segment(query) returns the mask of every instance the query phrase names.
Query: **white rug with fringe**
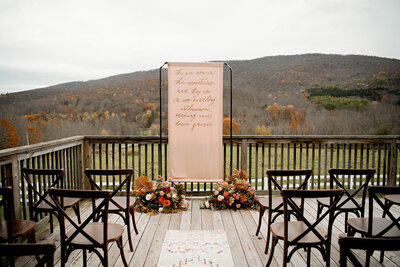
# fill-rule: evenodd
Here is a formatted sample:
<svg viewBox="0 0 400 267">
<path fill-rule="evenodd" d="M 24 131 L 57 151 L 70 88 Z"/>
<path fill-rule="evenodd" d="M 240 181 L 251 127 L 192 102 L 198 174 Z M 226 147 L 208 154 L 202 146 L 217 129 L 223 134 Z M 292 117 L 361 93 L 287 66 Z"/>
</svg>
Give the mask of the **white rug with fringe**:
<svg viewBox="0 0 400 267">
<path fill-rule="evenodd" d="M 167 230 L 157 267 L 185 267 L 183 266 L 200 267 L 206 266 L 213 267 L 232 267 L 234 265 L 226 234 L 224 230 L 193 230 L 189 231 L 175 230 Z"/>
</svg>

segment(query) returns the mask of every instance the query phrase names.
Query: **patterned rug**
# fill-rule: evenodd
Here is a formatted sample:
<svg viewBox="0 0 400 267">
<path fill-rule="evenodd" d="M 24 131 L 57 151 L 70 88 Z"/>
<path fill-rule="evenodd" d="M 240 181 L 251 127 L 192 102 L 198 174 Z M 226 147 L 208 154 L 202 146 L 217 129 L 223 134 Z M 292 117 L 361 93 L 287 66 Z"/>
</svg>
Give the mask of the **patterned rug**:
<svg viewBox="0 0 400 267">
<path fill-rule="evenodd" d="M 221 230 L 210 231 L 202 230 L 183 231 L 179 230 L 167 230 L 163 244 L 161 253 L 157 267 L 180 267 L 189 266 L 198 267 L 202 266 L 215 267 L 230 267 L 234 266 L 227 238 L 225 231 Z"/>
</svg>

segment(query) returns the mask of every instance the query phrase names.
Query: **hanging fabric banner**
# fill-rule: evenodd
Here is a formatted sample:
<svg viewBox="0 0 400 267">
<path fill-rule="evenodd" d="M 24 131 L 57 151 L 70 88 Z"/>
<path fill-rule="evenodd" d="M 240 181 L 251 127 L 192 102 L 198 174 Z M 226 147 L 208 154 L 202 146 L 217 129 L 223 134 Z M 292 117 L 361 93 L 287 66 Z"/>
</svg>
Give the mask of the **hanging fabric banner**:
<svg viewBox="0 0 400 267">
<path fill-rule="evenodd" d="M 223 101 L 223 63 L 168 63 L 168 144 L 169 148 L 168 155 L 169 175 L 174 181 L 197 182 L 217 182 L 223 180 L 223 141 L 222 137 Z"/>
</svg>

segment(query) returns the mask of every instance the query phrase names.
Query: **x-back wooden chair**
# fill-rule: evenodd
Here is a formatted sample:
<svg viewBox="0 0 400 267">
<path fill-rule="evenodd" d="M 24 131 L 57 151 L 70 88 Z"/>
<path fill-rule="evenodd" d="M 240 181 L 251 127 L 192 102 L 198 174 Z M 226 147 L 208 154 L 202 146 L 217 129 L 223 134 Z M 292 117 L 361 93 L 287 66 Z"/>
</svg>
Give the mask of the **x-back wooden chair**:
<svg viewBox="0 0 400 267">
<path fill-rule="evenodd" d="M 369 184 L 375 173 L 374 169 L 329 169 L 330 179 L 330 189 L 339 188 L 344 189 L 345 191 L 344 195 L 338 204 L 336 208 L 336 212 L 334 217 L 334 221 L 337 216 L 344 212 L 345 215 L 345 232 L 347 232 L 346 222 L 347 222 L 349 213 L 353 213 L 358 217 L 363 217 L 365 212 L 365 204 L 367 188 Z M 317 199 L 317 217 L 320 215 L 323 209 L 329 206 L 329 199 Z M 357 177 L 360 185 L 356 190 L 351 191 L 350 189 L 351 185 L 357 183 Z M 361 199 L 355 197 L 361 194 Z M 346 187 L 345 180 L 347 178 L 347 185 Z M 342 177 L 342 181 L 340 181 L 340 177 Z"/>
<path fill-rule="evenodd" d="M 0 188 L 0 198 L 1 196 L 0 205 L 0 243 L 13 243 L 17 238 L 22 237 L 27 237 L 29 243 L 36 243 L 35 230 L 36 225 L 34 221 L 30 220 L 16 220 L 13 211 L 13 193 L 11 187 Z M 10 255 L 8 255 L 10 260 L 10 264 L 13 265 L 14 263 L 14 258 Z"/>
<path fill-rule="evenodd" d="M 56 248 L 54 241 L 49 241 L 46 243 L 24 243 L 4 244 L 0 244 L 0 256 L 29 256 L 34 255 L 38 258 L 38 263 L 36 266 L 40 267 L 45 266 L 50 267 L 54 266 L 54 255 Z M 14 262 L 11 262 L 10 265 L 11 267 L 15 266 Z M 44 255 L 41 258 L 40 255 Z"/>
<path fill-rule="evenodd" d="M 109 213 L 113 213 L 117 214 L 122 217 L 127 228 L 127 232 L 130 249 L 133 252 L 133 246 L 131 234 L 131 221 L 136 234 L 139 234 L 136 226 L 134 212 L 134 208 L 135 198 L 131 196 L 132 180 L 134 173 L 134 169 L 117 169 L 113 170 L 97 169 L 86 169 L 85 173 L 90 183 L 91 190 L 104 190 L 101 184 L 96 182 L 96 177 L 106 176 L 111 177 L 111 176 L 124 177 L 120 179 L 119 187 L 113 189 L 110 201 Z M 94 203 L 95 207 L 98 203 Z"/>
<path fill-rule="evenodd" d="M 328 267 L 330 266 L 330 249 L 332 230 L 333 215 L 337 204 L 344 192 L 344 189 L 336 189 L 332 190 L 282 190 L 281 194 L 283 198 L 284 208 L 284 222 L 275 222 L 271 225 L 272 241 L 270 256 L 266 265 L 269 266 L 273 257 L 275 247 L 279 240 L 283 240 L 283 266 L 285 267 L 290 260 L 293 254 L 299 249 L 304 248 L 308 248 L 307 253 L 307 266 L 311 266 L 311 248 L 315 248 L 320 251 L 325 262 Z M 330 199 L 330 205 L 325 213 L 321 214 L 319 218 L 314 221 L 304 216 L 300 206 L 296 203 L 295 198 L 300 198 L 304 200 L 306 198 L 326 198 Z M 298 221 L 289 221 L 289 207 L 299 219 Z M 326 216 L 328 219 L 328 227 L 321 225 Z M 294 246 L 290 252 L 288 251 L 290 246 Z"/>
<path fill-rule="evenodd" d="M 52 216 L 56 209 L 55 204 L 52 200 L 49 195 L 48 189 L 52 187 L 59 188 L 63 189 L 64 185 L 64 178 L 65 174 L 64 170 L 60 169 L 36 169 L 22 168 L 21 172 L 23 177 L 28 185 L 28 194 L 30 218 L 32 218 L 36 221 L 38 221 L 39 215 L 41 212 L 45 212 L 49 213 L 50 227 L 50 231 L 53 232 L 53 220 Z M 72 207 L 78 219 L 79 224 L 80 223 L 79 198 L 65 198 L 64 203 L 64 207 L 68 208 Z"/>
<path fill-rule="evenodd" d="M 52 188 L 49 191 L 51 197 L 56 204 L 60 226 L 61 258 L 61 266 L 64 267 L 72 251 L 79 249 L 83 249 L 83 266 L 87 266 L 87 250 L 95 253 L 100 259 L 103 266 L 108 266 L 108 244 L 115 241 L 120 250 L 121 256 L 124 266 L 128 266 L 125 258 L 122 238 L 124 230 L 124 226 L 122 225 L 108 222 L 108 215 L 109 201 L 111 197 L 111 192 L 107 191 L 81 190 L 56 189 Z M 68 197 L 95 199 L 101 200 L 92 212 L 81 224 L 77 224 L 65 211 L 63 200 Z M 101 222 L 95 222 L 95 217 L 101 213 Z M 70 226 L 67 233 L 66 221 Z M 100 252 L 99 249 L 103 250 L 103 256 Z"/>
<path fill-rule="evenodd" d="M 273 197 L 273 189 L 280 191 L 284 189 L 292 189 L 303 190 L 307 188 L 308 181 L 311 176 L 313 172 L 312 169 L 305 169 L 303 170 L 267 170 L 268 186 L 268 197 L 264 198 L 260 198 L 257 202 L 259 207 L 259 220 L 256 235 L 258 235 L 261 227 L 263 214 L 268 210 L 267 227 L 267 235 L 266 240 L 265 255 L 268 251 L 270 236 L 270 225 L 275 221 L 278 216 L 283 215 L 283 201 L 281 196 Z M 296 199 L 297 202 L 301 209 L 303 209 L 304 203 L 301 199 Z M 289 207 L 289 214 L 294 214 Z"/>
<path fill-rule="evenodd" d="M 387 196 L 388 195 L 400 194 L 400 187 L 386 186 L 371 186 L 368 188 L 369 200 L 369 212 L 368 217 L 354 218 L 349 218 L 347 222 L 348 228 L 348 236 L 353 236 L 358 233 L 365 237 L 382 238 L 390 239 L 395 238 L 400 238 L 400 216 L 395 217 L 390 209 L 391 206 L 386 205 L 378 196 L 382 194 Z M 374 204 L 377 204 L 383 211 L 384 217 L 373 217 Z M 367 249 L 366 262 L 366 266 L 369 266 L 371 256 L 374 250 L 375 249 L 371 248 Z M 384 257 L 382 249 L 380 260 L 382 264 Z"/>
</svg>

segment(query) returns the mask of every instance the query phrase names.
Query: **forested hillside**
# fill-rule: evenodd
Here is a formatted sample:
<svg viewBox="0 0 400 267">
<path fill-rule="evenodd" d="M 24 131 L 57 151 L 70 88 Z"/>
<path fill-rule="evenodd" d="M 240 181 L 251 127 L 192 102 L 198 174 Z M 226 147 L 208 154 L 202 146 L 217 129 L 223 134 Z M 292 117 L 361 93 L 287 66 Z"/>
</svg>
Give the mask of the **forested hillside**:
<svg viewBox="0 0 400 267">
<path fill-rule="evenodd" d="M 277 56 L 241 61 L 227 61 L 233 70 L 233 115 L 235 122 L 235 133 L 246 134 L 382 134 L 400 134 L 400 60 L 366 56 L 348 55 L 349 56 L 316 54 L 289 56 Z M 92 81 L 67 83 L 44 88 L 9 94 L 0 95 L 0 148 L 10 147 L 76 135 L 97 134 L 119 135 L 158 134 L 159 110 L 158 98 L 159 78 L 158 68 L 154 70 L 124 74 Z M 167 133 L 167 92 L 166 69 L 163 69 L 163 83 L 163 131 Z M 225 69 L 224 78 L 224 116 L 229 116 L 229 72 Z"/>
</svg>

